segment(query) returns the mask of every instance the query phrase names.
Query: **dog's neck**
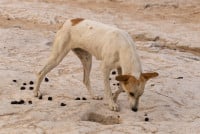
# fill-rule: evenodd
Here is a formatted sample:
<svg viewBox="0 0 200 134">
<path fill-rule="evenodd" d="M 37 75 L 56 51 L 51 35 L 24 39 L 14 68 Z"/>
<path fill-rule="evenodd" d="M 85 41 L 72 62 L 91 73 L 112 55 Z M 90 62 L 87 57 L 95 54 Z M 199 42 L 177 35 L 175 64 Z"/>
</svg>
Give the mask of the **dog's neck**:
<svg viewBox="0 0 200 134">
<path fill-rule="evenodd" d="M 131 75 L 136 77 L 136 79 L 139 79 L 142 72 L 142 69 L 140 60 L 138 55 L 134 49 L 136 49 L 134 48 L 132 49 L 127 49 L 126 51 L 126 55 L 124 56 L 123 57 L 121 62 L 122 74 L 127 75 Z"/>
</svg>

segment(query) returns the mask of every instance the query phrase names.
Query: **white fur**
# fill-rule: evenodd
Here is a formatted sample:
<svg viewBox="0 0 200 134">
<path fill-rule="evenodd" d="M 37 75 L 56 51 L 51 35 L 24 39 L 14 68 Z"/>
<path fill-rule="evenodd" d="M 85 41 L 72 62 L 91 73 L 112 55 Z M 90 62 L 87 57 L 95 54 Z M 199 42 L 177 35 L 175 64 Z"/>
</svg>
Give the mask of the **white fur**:
<svg viewBox="0 0 200 134">
<path fill-rule="evenodd" d="M 117 111 L 119 108 L 113 100 L 109 80 L 109 75 L 111 70 L 117 68 L 119 73 L 135 76 L 138 80 L 142 71 L 140 61 L 134 43 L 128 33 L 122 30 L 94 21 L 88 20 L 84 20 L 80 22 L 73 26 L 71 20 L 67 20 L 61 29 L 57 33 L 55 38 L 51 55 L 49 60 L 45 67 L 39 72 L 34 92 L 35 96 L 40 95 L 39 88 L 41 82 L 45 75 L 60 63 L 67 53 L 71 50 L 79 57 L 83 65 L 84 73 L 84 79 L 83 81 L 92 97 L 98 99 L 98 97 L 95 97 L 90 85 L 90 81 L 89 77 L 91 66 L 92 54 L 97 60 L 101 60 L 101 69 L 103 73 L 104 77 L 105 91 L 105 98 L 108 99 L 109 107 L 113 110 Z"/>
</svg>

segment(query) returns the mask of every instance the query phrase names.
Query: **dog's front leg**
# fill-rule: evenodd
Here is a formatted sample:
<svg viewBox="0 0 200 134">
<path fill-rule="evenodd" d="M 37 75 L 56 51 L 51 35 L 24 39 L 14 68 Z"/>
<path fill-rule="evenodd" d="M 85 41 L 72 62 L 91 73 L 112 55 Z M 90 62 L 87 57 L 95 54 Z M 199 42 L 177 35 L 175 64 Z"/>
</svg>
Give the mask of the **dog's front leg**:
<svg viewBox="0 0 200 134">
<path fill-rule="evenodd" d="M 113 99 L 110 85 L 109 76 L 111 69 L 107 68 L 109 67 L 103 66 L 102 65 L 102 69 L 104 78 L 104 97 L 106 101 L 108 101 L 109 108 L 113 111 L 119 111 L 119 106 L 115 103 Z"/>
</svg>

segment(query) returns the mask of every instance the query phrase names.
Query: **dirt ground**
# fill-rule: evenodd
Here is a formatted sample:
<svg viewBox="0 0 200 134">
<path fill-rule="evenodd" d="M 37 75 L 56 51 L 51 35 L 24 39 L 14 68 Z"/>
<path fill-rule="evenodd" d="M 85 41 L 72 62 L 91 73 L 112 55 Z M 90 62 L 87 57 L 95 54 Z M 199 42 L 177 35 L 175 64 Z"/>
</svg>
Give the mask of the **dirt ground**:
<svg viewBox="0 0 200 134">
<path fill-rule="evenodd" d="M 196 134 L 200 133 L 200 60 L 200 0 L 162 0 L 158 1 L 152 0 L 0 0 L 0 78 L 3 78 L 0 82 L 0 134 L 25 134 L 29 133 L 34 134 L 63 134 L 67 133 L 74 134 L 105 134 L 109 133 L 118 134 L 149 134 L 153 133 L 164 134 L 185 134 L 187 133 Z M 131 111 L 127 100 L 127 95 L 123 92 L 119 97 L 118 103 L 120 106 L 120 112 L 114 112 L 110 111 L 106 103 L 102 100 L 92 100 L 82 82 L 82 77 L 83 73 L 81 64 L 79 60 L 73 53 L 69 53 L 59 66 L 57 67 L 47 75 L 49 82 L 42 82 L 41 89 L 43 95 L 42 99 L 34 98 L 32 91 L 30 81 L 35 82 L 35 74 L 43 67 L 47 60 L 51 49 L 51 43 L 54 38 L 56 32 L 68 18 L 85 18 L 102 22 L 112 26 L 121 28 L 129 32 L 135 42 L 138 52 L 140 56 L 144 72 L 151 71 L 155 71 L 159 73 L 159 77 L 153 79 L 147 83 L 144 93 L 140 101 L 139 111 L 135 113 Z M 103 96 L 103 84 L 102 75 L 99 68 L 100 61 L 93 59 L 93 65 L 91 75 L 91 79 L 92 87 L 97 95 Z M 115 79 L 115 75 L 110 74 L 113 93 L 118 88 Z M 24 100 L 25 104 L 10 104 L 14 101 Z M 82 100 L 75 100 L 78 96 Z M 60 106 L 61 102 L 67 106 Z M 147 116 L 149 121 L 144 121 Z M 48 100 L 49 96 L 54 99 Z M 25 90 L 20 88 L 25 86 Z M 87 100 L 83 100 L 84 96 Z"/>
</svg>

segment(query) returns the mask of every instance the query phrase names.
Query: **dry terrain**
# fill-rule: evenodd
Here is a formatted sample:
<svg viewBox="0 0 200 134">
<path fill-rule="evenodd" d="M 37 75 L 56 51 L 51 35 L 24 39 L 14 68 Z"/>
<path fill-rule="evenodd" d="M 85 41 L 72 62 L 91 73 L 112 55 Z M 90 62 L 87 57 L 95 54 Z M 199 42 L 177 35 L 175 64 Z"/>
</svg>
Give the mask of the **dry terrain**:
<svg viewBox="0 0 200 134">
<path fill-rule="evenodd" d="M 2 80 L 0 82 L 0 134 L 69 134 L 149 134 L 153 133 L 160 134 L 200 134 L 200 23 L 200 0 L 161 0 L 157 1 L 153 0 L 0 0 L 0 77 Z M 122 93 L 119 97 L 118 103 L 121 109 L 120 112 L 114 112 L 109 110 L 107 104 L 102 100 L 92 100 L 82 82 L 82 77 L 83 73 L 81 64 L 79 60 L 73 53 L 69 53 L 59 66 L 57 67 L 47 75 L 49 81 L 44 81 L 41 86 L 41 90 L 44 98 L 40 99 L 33 97 L 31 81 L 35 82 L 35 75 L 43 66 L 46 62 L 51 50 L 51 43 L 54 38 L 56 32 L 66 19 L 79 17 L 90 19 L 102 22 L 125 30 L 129 32 L 135 42 L 143 67 L 143 72 L 152 71 L 157 71 L 160 75 L 156 78 L 149 81 L 145 88 L 145 92 L 140 101 L 139 112 L 131 112 L 128 102 L 126 94 Z M 91 80 L 92 86 L 97 95 L 103 95 L 103 84 L 102 75 L 99 68 L 99 62 L 93 58 L 93 65 L 91 75 Z M 115 75 L 110 74 L 113 93 L 118 88 L 115 79 Z M 12 101 L 19 101 L 24 99 L 24 104 L 11 104 Z M 150 121 L 144 121 L 147 116 Z M 75 100 L 78 96 L 82 100 Z M 67 106 L 60 106 L 61 102 Z M 49 95 L 53 100 L 48 100 Z M 25 90 L 20 88 L 25 86 Z"/>
</svg>

